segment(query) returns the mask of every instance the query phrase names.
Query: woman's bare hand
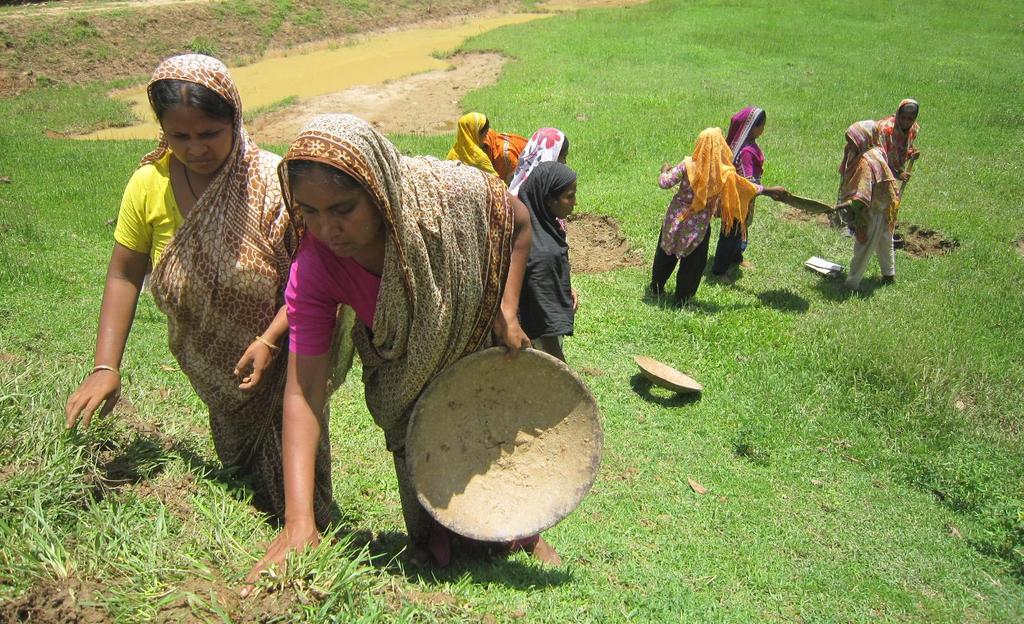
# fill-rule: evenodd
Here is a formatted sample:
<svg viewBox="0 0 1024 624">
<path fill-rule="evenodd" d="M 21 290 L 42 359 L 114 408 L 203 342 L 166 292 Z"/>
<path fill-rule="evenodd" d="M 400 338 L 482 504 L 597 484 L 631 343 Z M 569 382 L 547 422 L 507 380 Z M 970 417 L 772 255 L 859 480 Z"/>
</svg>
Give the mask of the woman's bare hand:
<svg viewBox="0 0 1024 624">
<path fill-rule="evenodd" d="M 281 572 L 284 573 L 284 564 L 289 553 L 293 551 L 300 552 L 309 547 L 314 547 L 320 543 L 321 537 L 317 530 L 314 522 L 310 520 L 305 522 L 295 522 L 287 523 L 271 544 L 263 558 L 251 569 L 245 581 L 245 585 L 240 592 L 240 596 L 244 598 L 251 594 L 257 581 L 262 573 L 275 566 L 281 566 Z"/>
<path fill-rule="evenodd" d="M 258 387 L 264 373 L 270 366 L 274 358 L 275 353 L 264 343 L 259 340 L 254 340 L 243 354 L 233 370 L 233 374 L 240 380 L 239 389 L 246 391 L 252 391 Z"/>
<path fill-rule="evenodd" d="M 521 349 L 532 347 L 532 344 L 529 338 L 522 329 L 516 315 L 508 315 L 500 310 L 495 319 L 493 328 L 495 336 L 498 342 L 506 346 L 508 357 L 513 360 Z"/>
<path fill-rule="evenodd" d="M 101 369 L 91 373 L 69 397 L 65 407 L 66 427 L 70 429 L 80 422 L 83 427 L 88 427 L 95 412 L 102 405 L 98 415 L 102 418 L 112 411 L 119 400 L 121 389 L 121 382 L 119 372 Z"/>
</svg>

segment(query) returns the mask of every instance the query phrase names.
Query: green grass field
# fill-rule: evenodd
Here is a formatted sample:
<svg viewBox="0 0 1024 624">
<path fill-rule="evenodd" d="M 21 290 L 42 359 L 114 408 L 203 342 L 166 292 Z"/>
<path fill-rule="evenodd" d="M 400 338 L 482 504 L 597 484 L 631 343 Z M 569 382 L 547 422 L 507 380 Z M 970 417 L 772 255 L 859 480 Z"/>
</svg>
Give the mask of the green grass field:
<svg viewBox="0 0 1024 624">
<path fill-rule="evenodd" d="M 645 303 L 646 267 L 574 277 L 583 304 L 566 355 L 590 383 L 604 414 L 606 455 L 594 490 L 574 514 L 546 534 L 568 563 L 562 570 L 542 569 L 520 554 L 508 560 L 461 560 L 436 573 L 405 569 L 400 561 L 402 521 L 391 462 L 363 402 L 357 373 L 332 400 L 335 497 L 343 516 L 338 538 L 301 557 L 255 599 L 243 604 L 231 595 L 274 531 L 247 505 L 246 494 L 217 464 L 203 408 L 167 350 L 165 320 L 148 298 L 140 304 L 125 360 L 123 407 L 82 434 L 63 431 L 63 401 L 90 367 L 103 282 L 121 190 L 148 143 L 86 143 L 49 139 L 44 134 L 123 120 L 127 112 L 104 97 L 104 87 L 40 87 L 0 105 L 0 207 L 0 621 L 26 605 L 84 609 L 125 623 L 146 620 L 530 621 L 838 621 L 1018 622 L 1024 620 L 1024 297 L 1020 284 L 1024 263 L 1014 243 L 1024 235 L 1024 170 L 1017 155 L 1024 140 L 1024 9 L 1016 2 L 891 1 L 656 1 L 634 8 L 585 11 L 488 33 L 466 46 L 514 55 L 497 85 L 469 94 L 463 107 L 487 112 L 496 127 L 527 133 L 544 124 L 562 128 L 573 142 L 569 162 L 579 173 L 579 211 L 613 215 L 649 260 L 669 193 L 656 188 L 659 165 L 686 156 L 698 132 L 755 102 L 768 111 L 765 182 L 828 201 L 834 196 L 845 127 L 855 120 L 884 117 L 905 96 L 921 101 L 920 158 L 902 206 L 901 221 L 932 228 L 960 242 L 954 253 L 919 259 L 897 251 L 898 284 L 880 289 L 875 261 L 858 296 L 800 266 L 812 254 L 848 263 L 851 241 L 818 224 L 784 219 L 782 207 L 761 199 L 747 256 L 756 266 L 731 285 L 703 284 L 693 310 Z M 701 400 L 682 400 L 639 383 L 631 356 L 642 352 L 694 373 L 706 387 Z M 448 137 L 392 137 L 406 152 L 443 154 Z M 689 477 L 709 489 L 703 497 L 690 490 Z"/>
</svg>

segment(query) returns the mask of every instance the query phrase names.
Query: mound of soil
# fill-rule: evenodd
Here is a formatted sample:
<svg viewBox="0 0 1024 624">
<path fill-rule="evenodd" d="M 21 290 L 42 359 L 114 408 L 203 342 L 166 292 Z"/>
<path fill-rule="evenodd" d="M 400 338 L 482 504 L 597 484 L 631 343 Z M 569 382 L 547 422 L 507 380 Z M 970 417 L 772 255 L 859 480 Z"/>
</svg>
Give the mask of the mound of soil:
<svg viewBox="0 0 1024 624">
<path fill-rule="evenodd" d="M 1015 244 L 1016 248 L 1018 254 L 1024 257 L 1024 237 L 1018 239 Z"/>
<path fill-rule="evenodd" d="M 956 239 L 947 239 L 934 230 L 911 224 L 898 224 L 895 231 L 896 238 L 902 238 L 902 242 L 894 241 L 897 249 L 902 249 L 912 256 L 917 257 L 928 257 L 950 253 L 960 246 Z"/>
<path fill-rule="evenodd" d="M 590 214 L 570 215 L 567 222 L 570 260 L 573 273 L 598 273 L 628 267 L 641 266 L 646 263 L 638 251 L 631 248 L 626 238 L 622 233 L 618 221 L 609 216 Z"/>
</svg>

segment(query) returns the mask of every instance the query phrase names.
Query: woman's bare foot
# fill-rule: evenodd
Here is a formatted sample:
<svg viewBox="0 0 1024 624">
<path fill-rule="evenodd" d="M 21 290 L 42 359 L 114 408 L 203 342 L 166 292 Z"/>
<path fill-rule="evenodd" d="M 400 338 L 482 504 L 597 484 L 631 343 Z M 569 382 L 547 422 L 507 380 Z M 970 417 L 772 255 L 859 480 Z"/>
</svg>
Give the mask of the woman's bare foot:
<svg viewBox="0 0 1024 624">
<path fill-rule="evenodd" d="M 562 561 L 556 550 L 541 537 L 538 536 L 537 541 L 532 546 L 528 546 L 524 548 L 530 555 L 542 563 L 554 567 L 558 567 L 562 565 Z"/>
</svg>

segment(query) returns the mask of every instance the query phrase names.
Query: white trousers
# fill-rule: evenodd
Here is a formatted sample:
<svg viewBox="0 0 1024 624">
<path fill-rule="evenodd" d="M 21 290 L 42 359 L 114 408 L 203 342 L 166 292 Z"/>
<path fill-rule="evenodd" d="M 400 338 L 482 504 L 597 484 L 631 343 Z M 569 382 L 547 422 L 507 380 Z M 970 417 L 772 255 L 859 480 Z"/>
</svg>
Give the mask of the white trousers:
<svg viewBox="0 0 1024 624">
<path fill-rule="evenodd" d="M 858 288 L 867 268 L 868 263 L 872 254 L 877 256 L 881 271 L 883 276 L 895 276 L 895 261 L 892 235 L 889 231 L 885 211 L 872 210 L 869 216 L 867 230 L 867 240 L 863 244 L 854 237 L 854 245 L 853 254 L 846 283 L 847 287 L 854 289 Z"/>
</svg>

